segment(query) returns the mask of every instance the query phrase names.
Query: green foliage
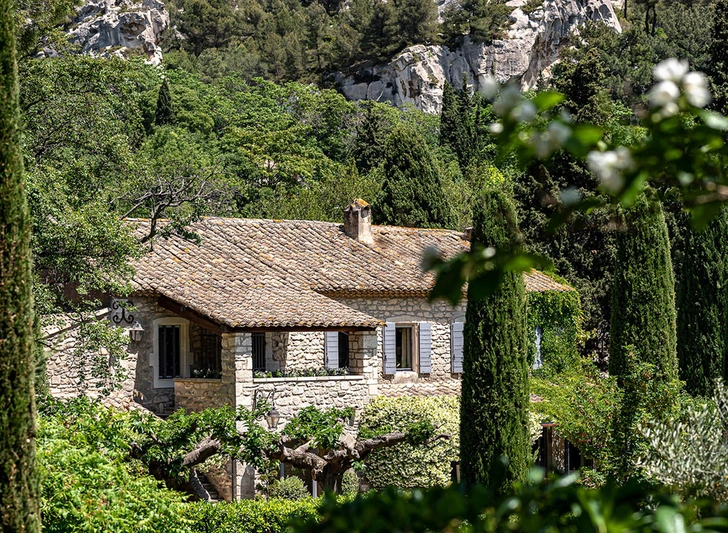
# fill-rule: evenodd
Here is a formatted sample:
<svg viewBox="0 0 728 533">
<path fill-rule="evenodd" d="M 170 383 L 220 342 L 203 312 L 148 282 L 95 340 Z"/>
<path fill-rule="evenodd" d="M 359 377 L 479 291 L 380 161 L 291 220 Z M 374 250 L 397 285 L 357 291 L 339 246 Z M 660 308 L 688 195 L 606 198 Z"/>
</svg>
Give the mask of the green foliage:
<svg viewBox="0 0 728 533">
<path fill-rule="evenodd" d="M 0 395 L 3 407 L 0 413 L 0 526 L 3 531 L 22 531 L 30 533 L 39 531 L 40 521 L 37 473 L 35 459 L 35 413 L 34 390 L 36 355 L 34 351 L 34 313 L 32 296 L 31 251 L 31 222 L 24 186 L 18 79 L 15 44 L 15 3 L 10 0 L 0 0 L 0 141 L 0 281 Z"/>
<path fill-rule="evenodd" d="M 319 500 L 311 498 L 297 500 L 275 499 L 265 500 L 261 499 L 251 500 L 244 500 L 232 503 L 222 503 L 212 504 L 205 502 L 192 503 L 185 506 L 182 511 L 184 517 L 193 522 L 189 527 L 190 533 L 282 533 L 286 531 L 289 523 L 295 520 L 304 520 L 314 522 L 318 519 Z"/>
<path fill-rule="evenodd" d="M 288 422 L 283 430 L 282 434 L 296 441 L 305 442 L 311 439 L 314 447 L 330 450 L 337 446 L 344 429 L 343 421 L 348 420 L 354 413 L 353 408 L 320 410 L 313 406 L 308 406 L 303 409 L 292 419 Z"/>
<path fill-rule="evenodd" d="M 360 488 L 359 478 L 357 474 L 354 470 L 350 470 L 345 472 L 342 479 L 342 495 L 348 497 L 352 497 L 359 493 L 359 486 Z"/>
<path fill-rule="evenodd" d="M 676 323 L 674 285 L 668 236 L 661 205 L 643 195 L 633 207 L 625 212 L 625 229 L 617 235 L 616 267 L 612 292 L 612 308 L 609 370 L 611 375 L 620 377 L 629 373 L 627 359 L 634 357 L 641 361 L 655 365 L 658 379 L 669 381 L 677 378 Z"/>
<path fill-rule="evenodd" d="M 394 531 L 413 532 L 427 531 L 444 532 L 458 531 L 467 533 L 519 531 L 524 532 L 561 531 L 566 532 L 600 531 L 606 533 L 656 531 L 666 533 L 685 531 L 722 531 L 728 522 L 725 507 L 718 507 L 708 501 L 689 501 L 684 503 L 654 486 L 632 482 L 621 487 L 608 485 L 597 490 L 590 490 L 576 483 L 576 474 L 546 482 L 542 471 L 533 470 L 529 482 L 506 494 L 499 494 L 497 484 L 492 487 L 477 486 L 466 494 L 460 487 L 434 488 L 424 491 L 403 492 L 393 488 L 369 493 L 343 505 L 331 497 L 324 498 L 318 519 L 294 524 L 292 531 L 299 533 L 382 533 Z"/>
<path fill-rule="evenodd" d="M 385 146 L 385 152 L 381 165 L 386 177 L 382 186 L 382 194 L 374 205 L 378 214 L 376 222 L 385 224 L 412 227 L 450 227 L 452 220 L 451 208 L 443 194 L 441 178 L 438 173 L 433 159 L 423 139 L 417 131 L 398 125 L 392 132 Z"/>
<path fill-rule="evenodd" d="M 525 478 L 529 463 L 530 445 L 527 433 L 528 417 L 528 372 L 526 340 L 526 299 L 522 274 L 516 272 L 508 272 L 503 275 L 499 291 L 484 298 L 477 298 L 470 286 L 465 320 L 461 413 L 461 420 L 468 422 L 460 427 L 462 479 L 468 484 L 493 482 L 493 467 L 500 456 L 506 456 L 509 461 L 504 488 Z M 502 191 L 486 190 L 475 209 L 472 243 L 510 251 L 518 248 L 518 229 L 513 205 Z"/>
<path fill-rule="evenodd" d="M 440 117 L 440 144 L 448 147 L 457 155 L 461 168 L 465 168 L 469 162 L 474 145 L 473 140 L 473 128 L 471 112 L 471 103 L 466 83 L 458 94 L 451 84 L 446 81 L 443 90 L 443 102 Z"/>
<path fill-rule="evenodd" d="M 80 400 L 66 404 L 54 402 L 46 406 L 40 418 L 38 434 L 38 458 L 42 482 L 43 531 L 63 533 L 99 531 L 126 531 L 184 533 L 188 531 L 189 520 L 182 517 L 186 498 L 179 493 L 160 488 L 159 482 L 148 475 L 143 464 L 129 459 L 129 443 L 134 433 L 129 415 L 104 408 L 87 400 Z"/>
<path fill-rule="evenodd" d="M 309 497 L 309 492 L 302 479 L 296 476 L 290 476 L 281 480 L 275 480 L 268 488 L 268 494 L 270 498 L 277 498 L 289 500 L 300 500 Z"/>
<path fill-rule="evenodd" d="M 366 438 L 395 431 L 412 432 L 413 427 L 424 422 L 428 423 L 438 433 L 451 434 L 451 440 L 438 440 L 426 446 L 422 446 L 415 443 L 403 443 L 395 447 L 376 450 L 364 462 L 364 475 L 368 483 L 376 489 L 392 486 L 408 489 L 438 485 L 445 485 L 450 482 L 451 462 L 459 459 L 459 398 L 452 396 L 425 397 L 376 398 L 367 405 L 360 418 L 360 438 Z"/>
<path fill-rule="evenodd" d="M 728 359 L 728 330 L 723 326 L 728 309 L 728 260 L 725 247 L 728 240 L 728 211 L 723 206 L 719 213 L 704 230 L 698 231 L 688 224 L 684 231 L 686 252 L 683 257 L 677 290 L 677 331 L 678 335 L 677 348 L 680 378 L 685 381 L 686 390 L 693 395 L 710 396 L 716 379 L 726 378 L 726 363 Z"/>
<path fill-rule="evenodd" d="M 577 368 L 581 365 L 578 348 L 583 335 L 581 323 L 582 316 L 580 299 L 577 290 L 560 292 L 556 291 L 532 292 L 527 293 L 527 303 L 528 329 L 532 340 L 530 344 L 532 355 L 528 360 L 533 361 L 535 357 L 536 343 L 536 328 L 540 329 L 540 349 L 543 366 L 539 373 L 559 373 L 571 368 Z"/>
<path fill-rule="evenodd" d="M 467 34 L 474 43 L 488 43 L 503 37 L 505 29 L 511 10 L 502 0 L 466 0 L 458 6 L 450 6 L 443 12 L 443 31 L 446 41 L 451 45 L 457 44 L 461 40 L 462 36 Z"/>
<path fill-rule="evenodd" d="M 584 362 L 579 368 L 569 368 L 558 374 L 543 375 L 531 378 L 531 391 L 544 400 L 534 406 L 543 416 L 545 420 L 558 424 L 557 432 L 576 446 L 584 457 L 594 461 L 594 469 L 603 475 L 612 471 L 615 459 L 615 447 L 612 435 L 613 422 L 618 415 L 622 400 L 622 392 L 617 386 L 615 377 L 604 377 L 591 362 Z"/>
<path fill-rule="evenodd" d="M 724 0 L 718 0 L 712 5 L 714 9 L 710 35 L 710 43 L 708 49 L 708 60 L 706 64 L 706 70 L 711 78 L 713 97 L 712 109 L 724 114 L 728 113 L 728 53 L 723 45 L 728 37 L 728 2 Z"/>
</svg>

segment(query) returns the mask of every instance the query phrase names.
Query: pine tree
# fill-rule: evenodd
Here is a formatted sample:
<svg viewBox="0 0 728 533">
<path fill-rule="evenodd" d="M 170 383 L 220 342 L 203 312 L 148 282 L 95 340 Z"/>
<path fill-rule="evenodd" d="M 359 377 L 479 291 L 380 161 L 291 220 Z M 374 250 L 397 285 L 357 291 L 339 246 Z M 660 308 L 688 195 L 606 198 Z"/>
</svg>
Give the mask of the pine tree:
<svg viewBox="0 0 728 533">
<path fill-rule="evenodd" d="M 393 225 L 412 227 L 450 227 L 453 222 L 452 210 L 444 196 L 440 177 L 437 171 L 435 163 L 424 139 L 414 130 L 401 125 L 393 130 L 387 141 L 381 166 L 386 176 L 382 186 L 382 195 L 377 204 L 377 211 L 382 218 L 376 222 Z"/>
<path fill-rule="evenodd" d="M 461 477 L 467 484 L 500 482 L 496 473 L 498 457 L 505 456 L 509 462 L 503 489 L 517 480 L 523 480 L 529 467 L 531 448 L 527 432 L 529 392 L 526 347 L 526 322 L 525 291 L 522 274 L 508 271 L 498 292 L 482 300 L 468 299 L 465 324 L 460 436 Z M 473 243 L 506 251 L 517 247 L 517 230 L 515 208 L 502 191 L 488 190 L 482 196 L 474 208 Z"/>
<path fill-rule="evenodd" d="M 34 391 L 35 358 L 33 354 L 33 341 L 34 321 L 31 290 L 30 251 L 30 221 L 24 191 L 14 30 L 15 4 L 12 0 L 0 0 L 0 114 L 0 281 L 0 391 L 0 518 L 1 530 L 9 532 L 37 532 L 40 528 L 38 497 L 38 480 L 35 467 L 35 414 Z"/>
<path fill-rule="evenodd" d="M 165 77 L 159 91 L 156 108 L 155 118 L 155 122 L 158 126 L 169 125 L 174 125 L 176 121 L 170 89 L 166 78 Z"/>
<path fill-rule="evenodd" d="M 728 112 L 728 49 L 726 45 L 728 41 L 728 0 L 717 0 L 714 5 L 713 24 L 711 28 L 711 43 L 708 49 L 709 59 L 706 64 L 709 75 L 711 79 L 714 98 L 711 108 L 724 114 Z"/>
<path fill-rule="evenodd" d="M 620 378 L 627 373 L 629 352 L 633 350 L 635 358 L 639 361 L 656 365 L 659 378 L 668 381 L 677 378 L 676 319 L 673 272 L 671 263 L 668 233 L 661 205 L 643 195 L 625 214 L 626 230 L 617 236 L 615 270 L 612 291 L 612 307 L 609 360 L 609 373 Z"/>
<path fill-rule="evenodd" d="M 405 47 L 417 43 L 431 43 L 436 39 L 439 27 L 437 4 L 431 0 L 399 0 L 395 2 L 397 10 L 397 17 L 401 47 Z"/>
<path fill-rule="evenodd" d="M 685 230 L 685 254 L 682 262 L 677 293 L 678 310 L 677 321 L 677 348 L 680 378 L 685 381 L 687 391 L 693 395 L 712 396 L 715 378 L 727 378 L 728 336 L 728 327 L 725 323 L 728 312 L 728 209 L 722 207 L 719 213 L 702 232 L 689 226 Z"/>
</svg>

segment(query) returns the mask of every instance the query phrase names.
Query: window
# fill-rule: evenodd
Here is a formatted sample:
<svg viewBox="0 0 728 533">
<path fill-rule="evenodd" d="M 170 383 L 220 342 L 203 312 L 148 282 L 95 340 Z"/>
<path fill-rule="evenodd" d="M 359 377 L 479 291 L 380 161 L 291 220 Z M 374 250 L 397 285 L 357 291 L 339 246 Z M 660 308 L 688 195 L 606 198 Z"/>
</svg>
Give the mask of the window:
<svg viewBox="0 0 728 533">
<path fill-rule="evenodd" d="M 158 328 L 159 348 L 159 356 L 158 375 L 159 379 L 170 379 L 180 376 L 181 361 L 180 338 L 180 325 L 165 325 Z"/>
<path fill-rule="evenodd" d="M 201 329 L 200 336 L 200 351 L 194 355 L 193 371 L 192 375 L 196 377 L 203 377 L 218 376 L 221 371 L 221 336 L 215 333 L 205 329 Z"/>
<path fill-rule="evenodd" d="M 252 333 L 252 344 L 253 366 L 253 371 L 266 371 L 266 361 L 265 352 L 266 350 L 265 333 Z"/>
<path fill-rule="evenodd" d="M 338 332 L 338 368 L 349 368 L 349 338 L 348 333 Z"/>
<path fill-rule="evenodd" d="M 154 388 L 170 388 L 174 387 L 173 379 L 177 377 L 187 377 L 189 368 L 188 356 L 189 348 L 189 329 L 187 320 L 179 317 L 169 317 L 157 319 L 153 322 L 154 340 L 154 354 L 148 363 L 153 367 Z"/>
<path fill-rule="evenodd" d="M 412 365 L 413 343 L 413 328 L 409 326 L 398 327 L 396 329 L 396 366 L 397 370 L 410 370 L 414 367 Z"/>
</svg>

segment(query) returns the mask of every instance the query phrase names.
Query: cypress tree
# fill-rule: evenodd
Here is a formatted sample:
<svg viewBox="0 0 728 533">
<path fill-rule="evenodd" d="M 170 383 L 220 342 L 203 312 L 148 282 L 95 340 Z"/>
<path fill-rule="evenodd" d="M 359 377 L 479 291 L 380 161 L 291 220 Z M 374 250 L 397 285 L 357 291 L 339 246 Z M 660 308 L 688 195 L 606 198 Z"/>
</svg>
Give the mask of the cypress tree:
<svg viewBox="0 0 728 533">
<path fill-rule="evenodd" d="M 0 281 L 0 391 L 0 510 L 0 521 L 3 531 L 37 532 L 40 528 L 38 497 L 38 483 L 35 466 L 35 425 L 33 331 L 33 317 L 29 244 L 31 224 L 26 203 L 23 179 L 14 25 L 16 4 L 13 0 L 0 0 Z"/>
<path fill-rule="evenodd" d="M 637 362 L 656 364 L 659 378 L 668 381 L 677 378 L 676 317 L 673 272 L 671 262 L 668 232 L 661 205 L 643 195 L 625 214 L 626 230 L 616 237 L 616 256 L 612 295 L 609 364 L 609 373 L 620 378 L 629 372 L 630 364 L 628 360 L 631 346 Z"/>
<path fill-rule="evenodd" d="M 471 121 L 472 103 L 465 80 L 463 80 L 463 87 L 459 93 L 455 91 L 454 87 L 446 80 L 443 90 L 443 103 L 440 118 L 440 144 L 451 148 L 457 157 L 461 168 L 465 169 L 470 159 L 472 150 L 473 140 Z"/>
<path fill-rule="evenodd" d="M 715 379 L 726 378 L 726 358 L 728 354 L 728 328 L 725 324 L 728 311 L 728 225 L 728 210 L 723 206 L 719 213 L 702 232 L 689 226 L 685 230 L 685 254 L 682 262 L 677 293 L 678 310 L 677 321 L 677 348 L 680 378 L 685 381 L 687 390 L 691 395 L 711 396 Z"/>
<path fill-rule="evenodd" d="M 468 298 L 464 336 L 463 373 L 462 381 L 460 439 L 461 475 L 464 483 L 498 483 L 498 459 L 505 455 L 509 461 L 503 488 L 518 480 L 523 480 L 529 467 L 531 449 L 527 429 L 529 393 L 526 341 L 526 307 L 525 290 L 522 274 L 518 272 L 505 272 L 501 288 L 494 294 L 483 299 Z M 514 250 L 518 245 L 516 217 L 513 205 L 502 191 L 487 190 L 474 209 L 472 245 L 490 246 L 503 251 Z"/>
<path fill-rule="evenodd" d="M 708 48 L 708 60 L 706 64 L 706 70 L 711 79 L 714 99 L 711 107 L 715 110 L 722 113 L 728 113 L 728 50 L 726 46 L 728 39 L 728 0 L 717 0 L 714 5 L 713 23 L 711 29 L 711 43 Z"/>
<path fill-rule="evenodd" d="M 169 125 L 174 125 L 176 121 L 170 90 L 166 77 L 159 90 L 155 115 L 155 122 L 158 126 Z"/>
<path fill-rule="evenodd" d="M 378 223 L 411 227 L 447 227 L 452 225 L 453 219 L 452 211 L 444 196 L 440 177 L 437 171 L 435 163 L 424 139 L 414 130 L 401 125 L 393 130 L 386 143 L 381 165 L 386 174 L 377 211 L 382 216 Z"/>
</svg>

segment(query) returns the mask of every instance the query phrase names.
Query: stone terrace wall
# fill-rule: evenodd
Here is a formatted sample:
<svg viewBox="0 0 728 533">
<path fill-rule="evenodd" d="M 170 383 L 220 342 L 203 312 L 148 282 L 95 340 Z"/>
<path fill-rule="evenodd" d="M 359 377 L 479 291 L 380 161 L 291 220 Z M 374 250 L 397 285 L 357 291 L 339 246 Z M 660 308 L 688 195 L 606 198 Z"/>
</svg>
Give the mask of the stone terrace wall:
<svg viewBox="0 0 728 533">
<path fill-rule="evenodd" d="M 275 404 L 277 409 L 281 414 L 280 426 L 282 426 L 304 408 L 308 406 L 315 406 L 322 409 L 354 407 L 361 410 L 370 400 L 369 391 L 369 384 L 364 376 L 329 376 L 327 377 L 269 378 L 253 380 L 253 387 L 265 394 L 275 391 Z"/>
<path fill-rule="evenodd" d="M 341 303 L 387 322 L 405 323 L 426 322 L 430 323 L 432 328 L 432 372 L 428 375 L 422 375 L 415 372 L 399 372 L 393 376 L 379 374 L 378 394 L 385 396 L 399 396 L 412 395 L 423 396 L 460 393 L 460 375 L 451 373 L 451 340 L 450 325 L 454 322 L 464 322 L 465 308 L 462 304 L 454 308 L 444 301 L 437 301 L 430 304 L 423 298 L 363 298 L 351 299 L 337 298 Z M 378 331 L 378 351 L 380 362 L 383 353 L 382 338 L 382 327 Z"/>
</svg>

